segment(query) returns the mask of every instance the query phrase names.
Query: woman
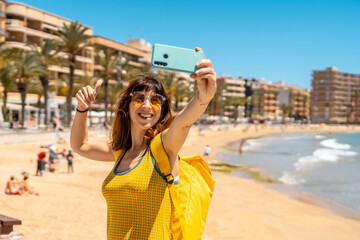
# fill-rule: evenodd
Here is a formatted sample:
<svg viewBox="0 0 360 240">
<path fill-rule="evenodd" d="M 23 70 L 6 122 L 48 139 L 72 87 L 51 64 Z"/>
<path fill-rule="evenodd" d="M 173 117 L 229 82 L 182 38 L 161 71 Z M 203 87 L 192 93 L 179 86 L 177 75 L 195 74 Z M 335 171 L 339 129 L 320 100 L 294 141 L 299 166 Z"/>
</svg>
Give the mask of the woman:
<svg viewBox="0 0 360 240">
<path fill-rule="evenodd" d="M 70 141 L 74 152 L 91 159 L 103 161 L 115 161 L 115 166 L 103 183 L 102 190 L 108 206 L 107 229 L 107 239 L 172 239 L 171 232 L 171 217 L 174 212 L 174 208 L 171 202 L 170 194 L 163 176 L 159 172 L 150 152 L 149 147 L 152 138 L 161 132 L 163 146 L 168 156 L 173 176 L 178 176 L 179 172 L 178 153 L 186 139 L 192 125 L 201 115 L 216 92 L 216 76 L 210 60 L 204 59 L 195 64 L 200 69 L 190 76 L 197 81 L 198 93 L 176 117 L 172 122 L 171 103 L 162 85 L 156 79 L 146 76 L 137 76 L 121 94 L 117 107 L 112 130 L 112 140 L 108 142 L 92 142 L 88 141 L 86 118 L 89 105 L 94 101 L 99 88 L 103 82 L 98 81 L 94 89 L 89 86 L 82 88 L 76 95 L 78 102 L 77 111 L 72 128 Z M 194 49 L 198 51 L 203 51 L 199 48 Z"/>
</svg>

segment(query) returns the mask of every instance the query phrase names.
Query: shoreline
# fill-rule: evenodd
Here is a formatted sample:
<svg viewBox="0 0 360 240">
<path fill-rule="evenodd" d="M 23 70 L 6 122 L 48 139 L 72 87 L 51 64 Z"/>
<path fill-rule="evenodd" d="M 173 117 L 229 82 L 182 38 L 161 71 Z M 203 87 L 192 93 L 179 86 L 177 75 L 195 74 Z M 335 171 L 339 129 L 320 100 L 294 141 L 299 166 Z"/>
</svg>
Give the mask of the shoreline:
<svg viewBox="0 0 360 240">
<path fill-rule="evenodd" d="M 55 143 L 60 149 L 69 147 L 68 138 L 66 143 L 58 143 L 54 135 L 53 141 L 34 138 L 32 142 L 22 143 L 0 144 L 0 151 L 3 155 L 0 159 L 0 188 L 4 186 L 10 175 L 15 175 L 19 177 L 21 172 L 25 170 L 30 173 L 29 185 L 35 188 L 40 196 L 18 196 L 0 195 L 0 208 L 2 214 L 22 220 L 22 225 L 14 227 L 15 231 L 24 233 L 26 239 L 69 240 L 76 239 L 85 239 L 93 240 L 106 239 L 106 203 L 101 192 L 101 185 L 113 166 L 113 162 L 100 162 L 88 160 L 77 155 L 74 158 L 74 174 L 67 174 L 66 161 L 58 161 L 58 169 L 54 173 L 46 172 L 43 177 L 35 177 L 36 163 L 36 155 L 40 149 L 40 145 Z M 215 181 L 215 190 L 210 206 L 203 238 L 207 240 L 236 239 L 254 240 L 261 239 L 280 240 L 291 239 L 297 240 L 320 239 L 357 239 L 360 235 L 360 221 L 337 215 L 327 209 L 292 198 L 290 195 L 274 189 L 270 185 L 216 171 L 212 171 Z M 218 131 L 217 127 L 212 126 L 202 132 L 204 136 L 199 136 L 196 126 L 192 129 L 179 155 L 202 155 L 205 144 L 209 144 L 212 149 L 210 157 L 205 159 L 209 162 L 216 161 L 212 156 L 217 152 L 223 150 L 227 143 L 251 136 L 278 133 L 281 129 L 268 127 L 260 128 L 250 127 L 247 132 L 242 132 L 244 125 L 235 127 L 231 126 L 226 130 Z M 107 131 L 92 132 L 88 134 L 92 141 L 104 140 L 109 135 Z M 296 132 L 304 129 L 288 127 Z M 347 131 L 354 131 L 352 127 Z"/>
<path fill-rule="evenodd" d="M 293 189 L 289 186 L 281 182 L 266 175 L 264 170 L 254 166 L 240 164 L 232 165 L 228 163 L 222 162 L 214 157 L 214 160 L 207 163 L 211 166 L 216 166 L 221 165 L 228 169 L 213 168 L 212 171 L 221 171 L 229 174 L 235 177 L 249 179 L 259 183 L 283 193 L 289 195 L 292 199 L 327 209 L 337 215 L 360 221 L 360 212 L 337 203 L 325 198 L 315 195 L 314 194 Z M 224 146 L 233 145 L 238 143 L 242 144 L 251 139 L 258 139 L 277 134 L 295 133 L 300 131 L 285 131 L 275 132 L 277 131 L 271 133 L 250 135 L 236 140 L 232 140 L 226 143 L 222 148 L 222 150 L 214 152 L 213 156 L 220 152 L 227 151 Z M 350 130 L 334 129 L 330 129 L 334 133 L 349 133 Z M 238 171 L 246 173 L 247 176 L 242 176 L 231 174 L 234 171 Z M 315 132 L 307 128 L 300 132 L 302 133 L 313 133 Z M 329 133 L 329 129 L 322 129 L 315 133 Z M 360 134 L 360 128 L 351 129 L 351 133 L 354 131 Z"/>
</svg>

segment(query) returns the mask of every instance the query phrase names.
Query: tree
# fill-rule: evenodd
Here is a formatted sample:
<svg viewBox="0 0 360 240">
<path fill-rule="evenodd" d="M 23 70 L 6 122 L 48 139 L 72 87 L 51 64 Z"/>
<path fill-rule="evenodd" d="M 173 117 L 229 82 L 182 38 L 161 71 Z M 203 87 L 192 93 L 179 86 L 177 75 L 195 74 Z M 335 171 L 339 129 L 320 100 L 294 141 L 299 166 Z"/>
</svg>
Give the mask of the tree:
<svg viewBox="0 0 360 240">
<path fill-rule="evenodd" d="M 181 110 L 179 106 L 179 102 L 183 100 L 185 97 L 189 97 L 189 99 L 191 94 L 190 92 L 188 84 L 185 78 L 179 78 L 176 82 L 175 80 L 173 87 L 174 87 L 174 91 L 173 95 L 175 100 L 174 110 L 177 112 Z"/>
<path fill-rule="evenodd" d="M 307 107 L 306 107 L 308 99 L 308 96 L 304 95 L 302 96 L 303 110 L 303 119 L 306 119 L 308 122 L 309 118 L 308 120 L 307 110 Z"/>
<path fill-rule="evenodd" d="M 59 52 L 59 48 L 60 42 L 56 40 L 52 39 L 45 39 L 41 44 L 39 48 L 37 45 L 31 45 L 31 47 L 32 51 L 37 58 L 37 61 L 41 63 L 46 69 L 46 70 L 39 78 L 40 81 L 43 89 L 45 117 L 44 120 L 44 124 L 47 129 L 49 122 L 48 114 L 49 116 L 48 109 L 48 96 L 49 76 L 49 72 L 48 68 L 52 65 L 57 65 L 60 61 Z"/>
<path fill-rule="evenodd" d="M 2 113 L 4 117 L 4 120 L 7 121 L 9 120 L 9 111 L 7 107 L 7 96 L 9 89 L 15 87 L 14 74 L 14 69 L 11 63 L 9 62 L 6 64 L 2 64 L 2 66 L 0 69 L 0 80 L 3 87 L 3 100 Z"/>
<path fill-rule="evenodd" d="M 225 105 L 230 106 L 234 106 L 233 118 L 235 122 L 238 118 L 238 107 L 240 106 L 244 106 L 246 104 L 247 100 L 245 97 L 233 96 L 229 97 L 228 96 Z"/>
<path fill-rule="evenodd" d="M 109 89 L 109 81 L 112 75 L 118 71 L 118 67 L 117 67 L 120 63 L 121 57 L 120 55 L 116 55 L 115 51 L 110 49 L 105 49 L 105 50 L 101 52 L 102 53 L 96 55 L 96 62 L 102 67 L 101 76 L 104 82 L 105 103 L 105 121 L 107 124 L 108 101 L 109 101 L 108 97 L 109 93 L 108 87 Z"/>
<path fill-rule="evenodd" d="M 109 101 L 111 106 L 110 110 L 110 114 L 111 118 L 110 122 L 112 122 L 113 119 L 112 119 L 114 107 L 115 107 L 118 99 L 119 95 L 123 90 L 124 89 L 123 84 L 119 83 L 116 84 L 110 88 L 109 95 Z"/>
<path fill-rule="evenodd" d="M 284 125 L 285 121 L 285 117 L 289 117 L 293 110 L 293 106 L 291 105 L 281 104 L 280 109 L 281 107 L 282 113 L 282 122 Z"/>
<path fill-rule="evenodd" d="M 16 82 L 18 90 L 21 95 L 21 115 L 20 113 L 21 119 L 20 124 L 22 128 L 24 128 L 25 112 L 25 106 L 27 87 L 28 81 L 41 75 L 45 74 L 46 70 L 45 66 L 41 64 L 35 54 L 29 52 L 21 51 L 18 56 L 14 60 L 14 71 L 15 71 L 14 75 L 16 79 Z"/>
<path fill-rule="evenodd" d="M 59 32 L 59 35 L 61 39 L 62 50 L 67 54 L 69 62 L 69 93 L 66 99 L 66 112 L 65 125 L 69 127 L 71 123 L 72 101 L 72 96 L 74 81 L 74 74 L 76 59 L 76 55 L 81 53 L 81 52 L 87 45 L 87 40 L 90 36 L 84 34 L 88 29 L 87 27 L 83 26 L 76 22 L 71 22 L 73 23 L 63 25 Z"/>
</svg>

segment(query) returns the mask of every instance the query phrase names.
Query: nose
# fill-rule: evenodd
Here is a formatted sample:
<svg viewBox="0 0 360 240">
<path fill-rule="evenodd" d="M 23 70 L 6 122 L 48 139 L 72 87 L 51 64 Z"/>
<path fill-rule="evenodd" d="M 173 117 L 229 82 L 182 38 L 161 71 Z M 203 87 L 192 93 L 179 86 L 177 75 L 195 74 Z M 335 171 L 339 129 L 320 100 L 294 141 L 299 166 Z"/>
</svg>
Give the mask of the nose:
<svg viewBox="0 0 360 240">
<path fill-rule="evenodd" d="M 150 99 L 148 98 L 146 98 L 143 104 L 143 106 L 145 106 L 147 108 L 151 108 L 151 106 Z"/>
</svg>

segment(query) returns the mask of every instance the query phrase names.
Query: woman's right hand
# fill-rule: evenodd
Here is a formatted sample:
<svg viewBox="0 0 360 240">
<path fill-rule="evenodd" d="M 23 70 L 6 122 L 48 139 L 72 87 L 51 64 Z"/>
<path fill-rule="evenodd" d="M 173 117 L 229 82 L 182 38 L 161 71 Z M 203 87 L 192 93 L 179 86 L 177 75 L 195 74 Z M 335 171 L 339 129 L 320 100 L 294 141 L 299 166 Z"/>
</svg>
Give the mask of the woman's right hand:
<svg viewBox="0 0 360 240">
<path fill-rule="evenodd" d="M 98 91 L 101 86 L 103 82 L 103 80 L 98 80 L 94 88 L 88 85 L 86 87 L 82 87 L 76 94 L 76 98 L 78 102 L 78 104 L 77 109 L 81 111 L 87 110 L 90 106 L 91 103 L 95 101 Z"/>
</svg>

